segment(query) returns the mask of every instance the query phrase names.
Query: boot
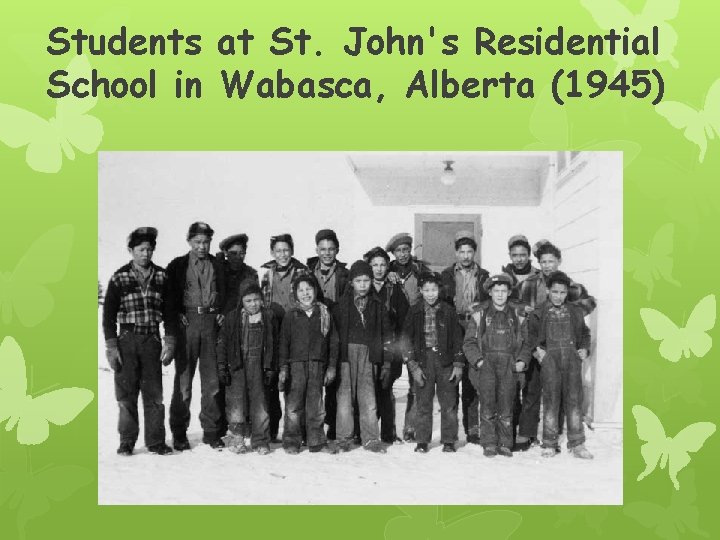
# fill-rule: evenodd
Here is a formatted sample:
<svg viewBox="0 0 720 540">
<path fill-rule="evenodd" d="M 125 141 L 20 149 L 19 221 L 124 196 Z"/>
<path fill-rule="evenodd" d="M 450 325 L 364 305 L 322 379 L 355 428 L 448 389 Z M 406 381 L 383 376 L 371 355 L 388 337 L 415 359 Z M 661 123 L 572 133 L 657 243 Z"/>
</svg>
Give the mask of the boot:
<svg viewBox="0 0 720 540">
<path fill-rule="evenodd" d="M 575 446 L 571 450 L 572 455 L 577 458 L 590 460 L 595 458 L 586 448 L 584 444 L 579 444 L 581 445 Z"/>
<path fill-rule="evenodd" d="M 467 443 L 479 445 L 480 444 L 480 439 L 478 434 L 470 434 L 466 436 L 466 439 Z"/>
<path fill-rule="evenodd" d="M 245 443 L 243 435 L 231 432 L 229 434 L 222 438 L 222 440 L 227 448 L 232 452 L 238 454 L 242 454 L 247 453 L 247 447 Z"/>
<path fill-rule="evenodd" d="M 415 431 L 412 429 L 406 429 L 403 434 L 403 440 L 407 442 L 410 442 L 415 441 Z"/>
<path fill-rule="evenodd" d="M 496 457 L 498 453 L 497 448 L 493 446 L 486 446 L 483 451 L 483 455 L 486 457 L 491 458 Z"/>
<path fill-rule="evenodd" d="M 160 455 L 165 455 L 172 454 L 173 450 L 166 444 L 163 442 L 148 447 L 148 451 L 155 454 Z"/>
<path fill-rule="evenodd" d="M 338 452 L 342 453 L 347 452 L 349 452 L 352 448 L 352 441 L 350 440 L 342 440 L 344 441 L 340 441 L 337 445 Z"/>
<path fill-rule="evenodd" d="M 123 456 L 132 456 L 134 447 L 131 443 L 127 442 L 121 442 L 117 450 L 117 454 Z"/>
<path fill-rule="evenodd" d="M 379 440 L 371 440 L 364 445 L 364 449 L 371 452 L 376 453 L 386 453 L 386 449 Z"/>
<path fill-rule="evenodd" d="M 311 453 L 321 453 L 319 452 L 330 454 L 337 454 L 337 449 L 334 445 L 325 444 L 315 445 L 308 448 Z"/>
<path fill-rule="evenodd" d="M 445 443 L 444 442 L 442 451 L 448 453 L 455 453 L 456 449 L 454 443 Z"/>
<path fill-rule="evenodd" d="M 265 444 L 264 444 L 257 447 L 256 452 L 260 455 L 267 455 L 271 452 L 270 451 L 269 445 Z"/>
<path fill-rule="evenodd" d="M 428 451 L 428 444 L 426 443 L 417 443 L 416 448 L 415 446 L 414 452 L 421 453 L 427 453 Z"/>
<path fill-rule="evenodd" d="M 560 449 L 558 447 L 554 446 L 543 447 L 541 454 L 542 457 L 547 458 L 555 457 L 556 455 L 560 453 Z"/>
<path fill-rule="evenodd" d="M 220 450 L 225 447 L 225 443 L 223 441 L 218 435 L 205 433 L 203 436 L 203 443 L 209 445 L 211 448 Z"/>
<path fill-rule="evenodd" d="M 498 454 L 505 457 L 513 457 L 513 453 L 512 452 L 509 448 L 502 446 L 498 448 Z"/>
<path fill-rule="evenodd" d="M 284 449 L 286 453 L 291 455 L 295 455 L 299 454 L 300 450 L 298 447 L 293 445 L 294 446 L 290 446 L 284 447 Z"/>
<path fill-rule="evenodd" d="M 187 437 L 185 433 L 178 433 L 173 435 L 173 448 L 177 451 L 183 451 L 190 450 L 191 448 L 190 444 Z"/>
</svg>

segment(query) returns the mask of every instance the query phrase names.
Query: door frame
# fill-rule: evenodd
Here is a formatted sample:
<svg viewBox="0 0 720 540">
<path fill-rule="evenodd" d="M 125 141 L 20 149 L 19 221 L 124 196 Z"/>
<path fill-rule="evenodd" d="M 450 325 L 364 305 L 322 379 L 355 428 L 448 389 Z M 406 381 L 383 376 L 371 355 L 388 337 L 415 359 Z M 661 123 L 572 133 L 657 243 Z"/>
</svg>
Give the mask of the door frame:
<svg viewBox="0 0 720 540">
<path fill-rule="evenodd" d="M 479 264 L 480 255 L 482 244 L 483 229 L 482 224 L 482 215 L 475 213 L 433 214 L 425 213 L 414 213 L 415 233 L 415 255 L 418 259 L 422 259 L 424 241 L 423 234 L 423 224 L 430 222 L 452 222 L 469 221 L 474 222 L 476 237 L 478 248 L 476 255 Z"/>
</svg>

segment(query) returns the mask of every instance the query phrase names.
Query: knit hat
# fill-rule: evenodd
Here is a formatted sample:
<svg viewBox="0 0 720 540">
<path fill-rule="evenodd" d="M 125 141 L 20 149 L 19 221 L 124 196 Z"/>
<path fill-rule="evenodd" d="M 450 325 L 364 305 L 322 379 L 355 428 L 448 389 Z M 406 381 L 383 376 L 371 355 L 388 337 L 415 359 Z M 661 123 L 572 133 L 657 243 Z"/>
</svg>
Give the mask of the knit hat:
<svg viewBox="0 0 720 540">
<path fill-rule="evenodd" d="M 529 254 L 532 250 L 528 240 L 526 236 L 519 234 L 511 237 L 508 242 L 508 249 L 511 249 L 516 246 L 521 246 L 525 247 L 528 251 Z"/>
<path fill-rule="evenodd" d="M 412 238 L 409 233 L 398 233 L 391 238 L 388 242 L 385 249 L 389 252 L 394 252 L 398 246 L 406 244 L 412 246 Z"/>
<path fill-rule="evenodd" d="M 245 279 L 240 283 L 238 293 L 238 298 L 242 301 L 243 298 L 251 294 L 259 294 L 262 296 L 261 288 L 257 281 L 253 279 Z"/>
<path fill-rule="evenodd" d="M 128 248 L 132 248 L 146 241 L 150 243 L 154 248 L 156 244 L 156 240 L 158 233 L 157 229 L 152 227 L 140 227 L 131 232 L 127 240 Z"/>
<path fill-rule="evenodd" d="M 363 259 L 369 264 L 373 259 L 377 257 L 381 257 L 385 259 L 389 264 L 390 260 L 390 256 L 381 246 L 376 246 L 367 252 L 363 255 Z"/>
<path fill-rule="evenodd" d="M 247 248 L 248 236 L 245 234 L 237 234 L 228 237 L 221 241 L 219 245 L 220 250 L 225 251 L 229 249 L 236 244 L 240 244 L 243 248 Z"/>
<path fill-rule="evenodd" d="M 270 241 L 270 249 L 272 250 L 277 242 L 282 242 L 287 243 L 294 252 L 294 242 L 292 237 L 289 233 L 285 233 L 275 236 L 271 236 Z"/>
<path fill-rule="evenodd" d="M 513 288 L 513 280 L 508 274 L 504 273 L 500 273 L 487 278 L 483 284 L 483 287 L 486 292 L 489 292 L 495 285 L 500 284 L 506 284 L 509 290 Z"/>
<path fill-rule="evenodd" d="M 187 236 L 187 240 L 189 240 L 195 236 L 201 234 L 208 235 L 211 239 L 215 231 L 206 223 L 202 222 L 194 222 L 189 228 Z"/>
<path fill-rule="evenodd" d="M 326 240 L 333 241 L 339 249 L 339 241 L 336 234 L 333 230 L 329 229 L 322 229 L 316 233 L 315 238 L 315 242 L 317 246 L 321 241 Z"/>
<path fill-rule="evenodd" d="M 356 260 L 352 265 L 350 269 L 349 276 L 350 281 L 354 280 L 357 277 L 365 275 L 372 279 L 373 275 L 372 269 L 368 263 L 362 260 Z"/>
</svg>

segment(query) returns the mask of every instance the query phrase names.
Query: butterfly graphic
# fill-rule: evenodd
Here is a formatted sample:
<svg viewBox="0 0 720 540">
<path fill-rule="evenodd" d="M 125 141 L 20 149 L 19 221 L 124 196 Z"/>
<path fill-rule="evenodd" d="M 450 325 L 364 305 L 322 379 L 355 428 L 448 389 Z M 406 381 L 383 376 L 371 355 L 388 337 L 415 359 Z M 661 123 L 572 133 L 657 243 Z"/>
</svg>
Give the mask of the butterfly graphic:
<svg viewBox="0 0 720 540">
<path fill-rule="evenodd" d="M 658 45 L 658 53 L 655 57 L 658 62 L 669 62 L 674 69 L 680 65 L 673 55 L 678 37 L 674 29 L 668 22 L 676 17 L 679 10 L 680 0 L 647 0 L 640 14 L 634 14 L 618 0 L 581 0 L 581 4 L 591 15 L 596 24 L 603 30 L 629 28 L 631 36 L 642 34 L 648 36 L 652 33 L 653 26 L 657 26 L 660 39 Z M 635 54 L 624 55 L 616 53 L 614 57 L 616 64 L 616 73 L 623 69 L 631 68 L 635 61 Z"/>
<path fill-rule="evenodd" d="M 27 383 L 25 362 L 21 348 L 14 338 L 7 335 L 0 344 L 0 423 L 7 421 L 4 429 L 8 432 L 17 427 L 16 439 L 22 445 L 36 445 L 44 442 L 49 436 L 49 424 L 66 425 L 76 417 L 94 398 L 93 392 L 84 388 L 70 387 L 48 392 L 34 398 L 27 394 Z"/>
<path fill-rule="evenodd" d="M 97 103 L 97 97 L 77 98 L 73 96 L 56 99 L 55 116 L 47 120 L 33 113 L 15 106 L 0 103 L 0 141 L 12 148 L 27 147 L 25 156 L 27 164 L 35 171 L 46 173 L 58 173 L 62 167 L 63 153 L 68 160 L 75 160 L 75 149 L 87 154 L 95 153 L 103 137 L 103 126 L 100 120 L 93 116 L 87 114 Z M 86 56 L 82 55 L 72 59 L 66 69 L 68 81 L 82 77 L 89 79 L 91 67 Z"/>
<path fill-rule="evenodd" d="M 88 469 L 73 465 L 48 466 L 35 471 L 30 463 L 29 450 L 22 449 L 21 452 L 10 453 L 4 450 L 0 456 L 0 507 L 6 507 L 15 513 L 15 523 L 20 538 L 24 538 L 26 523 L 47 513 L 51 508 L 51 503 L 65 500 L 83 487 L 93 482 L 93 475 Z"/>
<path fill-rule="evenodd" d="M 633 279 L 647 288 L 647 300 L 651 300 L 655 281 L 662 279 L 676 286 L 680 285 L 672 276 L 673 260 L 672 256 L 673 248 L 674 226 L 671 222 L 658 229 L 651 241 L 647 252 L 643 252 L 635 248 L 624 248 L 624 270 L 633 273 Z"/>
<path fill-rule="evenodd" d="M 563 150 L 576 148 L 580 151 L 623 151 L 623 167 L 628 167 L 640 153 L 641 149 L 640 145 L 634 142 L 625 140 L 612 140 L 597 142 L 591 142 L 581 147 L 571 140 L 571 130 L 567 112 L 564 107 L 556 105 L 551 96 L 550 86 L 546 86 L 541 90 L 529 119 L 529 129 L 536 142 L 527 145 L 524 149 L 533 151 L 548 150 Z"/>
<path fill-rule="evenodd" d="M 696 357 L 704 357 L 712 347 L 712 338 L 706 333 L 714 327 L 716 318 L 716 302 L 715 295 L 708 295 L 699 301 L 693 310 L 684 328 L 680 328 L 662 313 L 654 309 L 648 308 L 640 308 L 640 314 L 649 336 L 656 341 L 661 341 L 659 351 L 662 357 L 672 362 L 678 362 L 681 357 L 690 358 L 691 351 Z"/>
<path fill-rule="evenodd" d="M 697 111 L 683 103 L 672 101 L 664 101 L 655 106 L 656 112 L 665 118 L 675 128 L 684 130 L 683 134 L 686 139 L 696 144 L 700 148 L 699 163 L 703 162 L 707 150 L 708 140 L 714 139 L 716 135 L 720 135 L 720 78 L 711 85 L 706 96 L 702 111 Z"/>
<path fill-rule="evenodd" d="M 576 527 L 579 520 L 582 526 L 586 526 L 594 531 L 597 536 L 601 536 L 603 524 L 607 520 L 609 513 L 609 507 L 605 506 L 590 506 L 586 507 L 580 506 L 558 506 L 557 511 L 558 516 L 555 524 L 555 528 Z"/>
<path fill-rule="evenodd" d="M 481 530 L 483 539 L 490 540 L 494 539 L 505 540 L 511 536 L 519 527 L 522 521 L 522 516 L 516 512 L 504 510 L 494 510 L 468 514 L 445 523 L 441 519 L 441 507 L 403 506 L 398 507 L 405 515 L 392 518 L 386 524 L 384 534 L 385 540 L 408 540 L 422 538 L 433 538 L 439 540 L 455 538 L 469 538 L 477 536 Z"/>
<path fill-rule="evenodd" d="M 699 526 L 699 510 L 694 504 L 697 497 L 695 486 L 695 476 L 693 471 L 688 471 L 685 475 L 682 491 L 673 491 L 669 507 L 662 506 L 648 501 L 638 501 L 624 504 L 624 513 L 644 527 L 649 529 L 653 529 L 656 535 L 665 540 L 678 540 L 688 531 L 701 536 L 709 536 L 706 532 L 701 530 Z"/>
<path fill-rule="evenodd" d="M 22 326 L 33 327 L 43 321 L 54 309 L 54 298 L 45 286 L 61 281 L 66 273 L 74 235 L 74 228 L 70 225 L 62 225 L 53 228 L 43 234 L 33 242 L 27 251 L 20 259 L 13 271 L 0 273 L 0 318 L 3 324 L 8 324 L 12 321 L 14 312 Z"/>
<path fill-rule="evenodd" d="M 676 490 L 680 488 L 676 475 L 691 462 L 688 452 L 698 452 L 705 442 L 716 431 L 716 425 L 710 422 L 700 422 L 692 424 L 682 430 L 673 438 L 666 436 L 665 431 L 659 419 L 650 409 L 640 405 L 636 405 L 631 409 L 636 421 L 638 437 L 647 444 L 641 446 L 641 453 L 646 465 L 645 470 L 637 477 L 638 482 L 653 472 L 658 465 L 664 470 L 667 465 L 670 478 Z"/>
</svg>

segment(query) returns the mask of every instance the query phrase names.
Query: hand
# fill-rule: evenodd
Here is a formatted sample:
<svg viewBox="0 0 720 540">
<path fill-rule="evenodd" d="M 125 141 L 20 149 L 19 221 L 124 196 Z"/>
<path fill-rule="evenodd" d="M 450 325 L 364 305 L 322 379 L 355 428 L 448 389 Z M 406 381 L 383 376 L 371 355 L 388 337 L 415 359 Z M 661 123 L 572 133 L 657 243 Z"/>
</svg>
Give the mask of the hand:
<svg viewBox="0 0 720 540">
<path fill-rule="evenodd" d="M 580 359 L 584 361 L 585 360 L 588 358 L 589 354 L 587 349 L 579 349 L 578 351 L 578 355 L 580 358 Z"/>
<path fill-rule="evenodd" d="M 107 348 L 106 351 L 106 357 L 109 365 L 114 372 L 121 372 L 122 362 L 118 348 Z"/>
<path fill-rule="evenodd" d="M 389 361 L 388 363 L 384 363 L 381 369 L 380 374 L 380 382 L 382 390 L 386 390 L 392 386 L 391 367 Z"/>
<path fill-rule="evenodd" d="M 515 366 L 515 372 L 521 372 L 525 370 L 525 362 L 523 361 L 516 361 Z"/>
<path fill-rule="evenodd" d="M 453 366 L 453 369 L 451 375 L 448 380 L 450 381 L 454 381 L 454 385 L 458 385 L 462 379 L 463 373 L 463 368 L 460 366 Z"/>
<path fill-rule="evenodd" d="M 533 307 L 528 305 L 529 306 L 525 306 L 524 309 L 525 313 L 528 314 L 532 313 L 534 310 L 534 308 Z"/>
<path fill-rule="evenodd" d="M 407 365 L 410 372 L 416 385 L 421 388 L 425 385 L 426 378 L 422 370 L 419 366 L 416 361 L 409 361 Z"/>
<path fill-rule="evenodd" d="M 279 391 L 283 392 L 286 390 L 286 386 L 289 378 L 288 367 L 284 366 L 279 372 L 278 383 L 278 387 Z"/>
<path fill-rule="evenodd" d="M 394 284 L 398 283 L 399 279 L 399 277 L 397 273 L 395 272 L 389 272 L 387 276 L 387 279 L 393 284 Z"/>
<path fill-rule="evenodd" d="M 186 327 L 189 326 L 189 322 L 185 314 L 180 314 L 180 321 L 182 325 Z"/>
<path fill-rule="evenodd" d="M 166 342 L 162 347 L 161 356 L 160 358 L 163 366 L 168 366 L 172 361 L 174 357 L 175 351 L 175 344 L 170 344 Z"/>
<path fill-rule="evenodd" d="M 232 379 L 227 365 L 218 365 L 218 378 L 221 384 L 226 387 L 231 385 Z"/>
<path fill-rule="evenodd" d="M 536 347 L 536 352 L 535 350 L 534 355 L 539 362 L 543 362 L 542 361 L 546 355 L 547 354 L 545 350 L 539 347 Z"/>
<path fill-rule="evenodd" d="M 484 364 L 484 360 L 482 359 L 478 361 L 475 366 L 476 369 L 480 369 L 483 364 Z"/>
<path fill-rule="evenodd" d="M 264 380 L 265 386 L 270 387 L 274 384 L 277 379 L 277 372 L 272 370 L 265 370 L 264 375 Z"/>
<path fill-rule="evenodd" d="M 323 382 L 324 386 L 328 386 L 332 384 L 335 380 L 336 376 L 336 368 L 334 367 L 328 367 L 326 370 Z"/>
<path fill-rule="evenodd" d="M 219 327 L 222 327 L 225 318 L 224 315 L 220 314 L 219 313 L 216 317 L 216 322 Z"/>
</svg>

